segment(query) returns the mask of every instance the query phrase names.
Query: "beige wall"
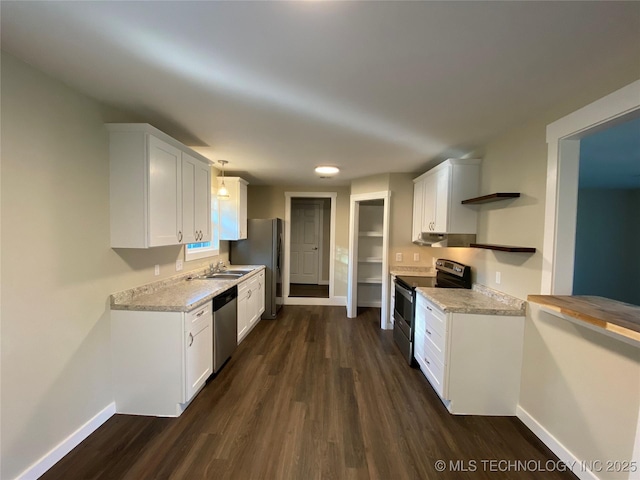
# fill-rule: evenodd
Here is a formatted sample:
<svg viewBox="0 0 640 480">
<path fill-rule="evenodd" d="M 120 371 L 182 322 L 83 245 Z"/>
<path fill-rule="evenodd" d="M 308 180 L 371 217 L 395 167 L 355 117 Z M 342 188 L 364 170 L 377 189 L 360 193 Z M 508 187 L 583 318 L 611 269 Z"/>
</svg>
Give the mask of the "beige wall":
<svg viewBox="0 0 640 480">
<path fill-rule="evenodd" d="M 351 189 L 350 193 L 353 195 L 376 192 L 385 191 L 389 189 L 390 174 L 381 174 L 369 176 L 353 180 L 351 184 Z"/>
<path fill-rule="evenodd" d="M 248 218 L 285 218 L 285 192 L 337 192 L 336 227 L 335 277 L 334 296 L 346 296 L 347 292 L 348 239 L 350 191 L 349 187 L 327 187 L 323 188 L 288 186 L 256 186 L 248 185 Z"/>
<path fill-rule="evenodd" d="M 2 299 L 1 312 L 1 396 L 2 478 L 10 479 L 17 476 L 113 401 L 110 373 L 110 334 L 108 298 L 111 293 L 175 274 L 175 260 L 183 257 L 182 247 L 168 247 L 145 250 L 114 250 L 109 247 L 108 135 L 102 123 L 114 120 L 101 105 L 3 53 L 1 87 L 2 107 L 1 112 L 2 156 L 1 201 L 2 235 L 1 268 Z M 185 264 L 185 270 L 194 269 L 209 262 L 204 260 Z M 154 264 L 160 264 L 161 277 L 153 276 Z M 224 257 L 228 247 L 223 241 Z"/>
<path fill-rule="evenodd" d="M 637 349 L 585 328 L 529 308 L 526 316 L 520 406 L 571 452 L 581 460 L 631 460 L 639 413 L 640 371 L 640 357 Z M 523 299 L 540 292 L 547 161 L 546 125 L 608 93 L 614 89 L 603 91 L 589 99 L 568 104 L 541 118 L 516 128 L 485 146 L 482 165 L 481 194 L 499 191 L 518 191 L 523 195 L 520 199 L 479 206 L 478 242 L 510 244 L 536 247 L 536 254 L 506 253 L 463 248 L 435 249 L 427 247 L 422 249 L 437 251 L 437 255 L 467 263 L 474 267 L 474 281 Z M 628 478 L 624 475 L 601 472 L 599 478 Z M 502 280 L 500 286 L 495 283 L 495 271 L 501 271 Z"/>
</svg>

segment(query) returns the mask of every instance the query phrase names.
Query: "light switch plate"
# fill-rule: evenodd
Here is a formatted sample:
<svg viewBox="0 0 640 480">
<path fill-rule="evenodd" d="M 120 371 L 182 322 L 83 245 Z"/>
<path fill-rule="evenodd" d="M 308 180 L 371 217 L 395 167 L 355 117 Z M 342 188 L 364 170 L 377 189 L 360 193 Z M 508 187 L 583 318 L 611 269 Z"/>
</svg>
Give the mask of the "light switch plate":
<svg viewBox="0 0 640 480">
<path fill-rule="evenodd" d="M 403 259 L 403 254 L 401 253 L 396 253 L 395 258 L 396 261 L 401 262 Z"/>
<path fill-rule="evenodd" d="M 414 253 L 413 255 L 413 259 L 416 263 L 417 262 L 420 260 L 420 254 L 418 253 Z"/>
<path fill-rule="evenodd" d="M 176 271 L 181 271 L 183 268 L 183 260 L 181 259 L 177 259 L 176 262 Z"/>
<path fill-rule="evenodd" d="M 159 276 L 160 274 L 160 265 L 158 264 L 156 264 L 154 268 L 154 274 L 155 276 Z"/>
<path fill-rule="evenodd" d="M 501 272 L 497 271 L 496 274 L 496 279 L 495 283 L 499 285 L 501 282 Z"/>
</svg>

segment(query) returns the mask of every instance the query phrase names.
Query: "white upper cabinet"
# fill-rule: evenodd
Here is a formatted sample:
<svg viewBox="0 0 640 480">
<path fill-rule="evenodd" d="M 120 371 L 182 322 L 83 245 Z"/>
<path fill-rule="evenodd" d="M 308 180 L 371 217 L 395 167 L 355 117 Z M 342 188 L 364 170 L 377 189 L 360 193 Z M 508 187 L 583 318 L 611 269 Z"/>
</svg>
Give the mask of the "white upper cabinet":
<svg viewBox="0 0 640 480">
<path fill-rule="evenodd" d="M 473 159 L 461 160 L 449 159 L 414 180 L 414 204 L 412 237 L 414 241 L 419 240 L 420 232 L 439 233 L 474 234 L 477 228 L 477 214 L 475 208 L 460 204 L 461 201 L 478 195 L 480 175 L 480 159 Z"/>
<path fill-rule="evenodd" d="M 412 241 L 419 241 L 423 230 L 422 222 L 424 218 L 423 214 L 424 196 L 424 191 L 425 181 L 419 181 L 414 183 L 413 217 L 412 230 Z"/>
<path fill-rule="evenodd" d="M 110 135 L 110 200 L 111 246 L 115 248 L 142 248 L 208 241 L 211 237 L 211 174 L 208 160 L 162 132 L 147 124 L 108 124 Z"/>
<path fill-rule="evenodd" d="M 211 174 L 209 166 L 204 164 L 190 155 L 182 152 L 182 206 L 183 218 L 182 227 L 184 236 L 183 243 L 192 243 L 211 240 Z"/>
<path fill-rule="evenodd" d="M 220 240 L 239 240 L 247 238 L 247 188 L 248 182 L 239 177 L 224 177 L 224 182 L 229 194 L 229 199 L 220 199 L 218 203 L 219 207 L 220 225 L 219 224 Z M 223 180 L 222 177 L 217 178 L 219 188 Z"/>
<path fill-rule="evenodd" d="M 180 150 L 153 136 L 149 136 L 148 140 L 149 162 L 149 189 L 148 202 L 149 236 L 148 247 L 171 245 L 179 243 L 182 220 L 182 200 L 180 196 L 182 176 L 181 167 L 181 154 Z"/>
</svg>

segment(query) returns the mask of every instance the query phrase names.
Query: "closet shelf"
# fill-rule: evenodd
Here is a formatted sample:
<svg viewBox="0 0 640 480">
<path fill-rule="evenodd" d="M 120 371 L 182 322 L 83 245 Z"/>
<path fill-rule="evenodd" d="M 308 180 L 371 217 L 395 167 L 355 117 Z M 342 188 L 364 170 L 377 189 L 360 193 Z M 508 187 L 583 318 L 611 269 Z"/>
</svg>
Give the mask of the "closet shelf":
<svg viewBox="0 0 640 480">
<path fill-rule="evenodd" d="M 367 278 L 359 279 L 358 282 L 360 284 L 382 284 L 382 279 L 377 277 L 369 277 L 371 278 Z"/>
<path fill-rule="evenodd" d="M 363 231 L 358 234 L 361 237 L 383 237 L 383 232 L 373 231 Z"/>
<path fill-rule="evenodd" d="M 476 248 L 492 250 L 496 251 L 511 252 L 534 253 L 536 252 L 536 248 L 532 247 L 524 247 L 504 245 L 491 244 L 487 244 L 471 243 L 470 246 L 472 248 Z"/>
<path fill-rule="evenodd" d="M 382 258 L 380 257 L 366 257 L 358 260 L 359 263 L 382 263 Z"/>
<path fill-rule="evenodd" d="M 477 204 L 493 202 L 507 199 L 516 198 L 520 197 L 520 193 L 514 192 L 509 193 L 507 192 L 497 192 L 499 193 L 488 194 L 488 195 L 472 198 L 461 201 L 462 204 Z"/>
</svg>

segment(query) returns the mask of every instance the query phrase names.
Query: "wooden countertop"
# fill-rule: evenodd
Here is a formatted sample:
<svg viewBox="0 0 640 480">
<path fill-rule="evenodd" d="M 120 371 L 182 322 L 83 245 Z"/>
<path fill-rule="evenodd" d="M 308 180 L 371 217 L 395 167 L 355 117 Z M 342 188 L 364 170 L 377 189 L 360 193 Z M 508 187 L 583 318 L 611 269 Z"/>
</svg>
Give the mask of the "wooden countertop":
<svg viewBox="0 0 640 480">
<path fill-rule="evenodd" d="M 567 296 L 545 295 L 528 295 L 528 302 L 539 304 L 549 310 L 587 323 L 593 326 L 601 328 L 610 333 L 622 336 L 640 343 L 640 307 L 622 302 L 596 296 Z"/>
</svg>

